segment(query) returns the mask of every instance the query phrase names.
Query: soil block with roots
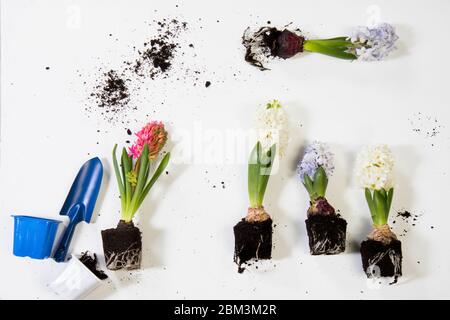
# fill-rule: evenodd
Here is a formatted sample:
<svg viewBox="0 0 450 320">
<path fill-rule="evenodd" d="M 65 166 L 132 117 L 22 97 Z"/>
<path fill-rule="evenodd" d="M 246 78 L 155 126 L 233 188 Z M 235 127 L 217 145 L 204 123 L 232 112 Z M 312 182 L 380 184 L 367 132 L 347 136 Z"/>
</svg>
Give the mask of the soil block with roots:
<svg viewBox="0 0 450 320">
<path fill-rule="evenodd" d="M 310 251 L 311 255 L 324 255 L 338 254 L 345 251 L 346 231 L 347 222 L 338 215 L 330 215 L 314 214 L 309 216 L 307 220 L 305 220 L 309 242 Z"/>
<path fill-rule="evenodd" d="M 101 231 L 103 243 L 103 247 L 106 265 L 108 269 L 112 270 L 127 269 L 125 270 L 139 269 L 141 260 L 142 250 L 141 232 L 138 228 L 134 226 L 133 222 L 126 222 L 121 219 L 116 228 L 107 229 Z"/>
<path fill-rule="evenodd" d="M 366 273 L 368 278 L 377 277 L 398 277 L 402 275 L 402 259 L 401 242 L 398 240 L 393 240 L 388 244 L 383 244 L 382 242 L 369 239 L 361 242 L 361 253 L 363 268 Z"/>
<path fill-rule="evenodd" d="M 272 249 L 272 219 L 268 219 L 263 221 L 249 222 L 244 219 L 234 226 L 235 244 L 235 248 L 234 259 L 235 263 L 239 265 L 239 273 L 243 272 L 245 270 L 240 266 L 252 259 L 271 259 Z"/>
</svg>

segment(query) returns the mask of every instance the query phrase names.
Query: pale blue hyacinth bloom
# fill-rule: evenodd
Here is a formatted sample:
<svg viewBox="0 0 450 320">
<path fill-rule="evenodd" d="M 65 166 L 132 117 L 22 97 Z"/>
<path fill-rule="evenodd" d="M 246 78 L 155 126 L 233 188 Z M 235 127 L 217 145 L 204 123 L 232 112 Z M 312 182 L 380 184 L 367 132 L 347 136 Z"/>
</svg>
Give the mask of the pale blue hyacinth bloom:
<svg viewBox="0 0 450 320">
<path fill-rule="evenodd" d="M 305 174 L 309 176 L 312 180 L 317 169 L 321 166 L 325 171 L 328 177 L 332 175 L 334 171 L 334 154 L 329 150 L 329 146 L 327 144 L 316 141 L 307 146 L 304 153 L 303 157 L 300 161 L 297 167 L 297 171 L 303 184 Z"/>
<path fill-rule="evenodd" d="M 359 60 L 368 61 L 375 61 L 382 60 L 387 57 L 390 53 L 396 49 L 395 43 L 399 38 L 395 32 L 395 28 L 391 25 L 387 23 L 382 23 L 372 28 L 364 27 L 357 27 L 352 33 L 351 38 L 350 36 L 351 41 L 357 45 L 355 52 Z"/>
</svg>

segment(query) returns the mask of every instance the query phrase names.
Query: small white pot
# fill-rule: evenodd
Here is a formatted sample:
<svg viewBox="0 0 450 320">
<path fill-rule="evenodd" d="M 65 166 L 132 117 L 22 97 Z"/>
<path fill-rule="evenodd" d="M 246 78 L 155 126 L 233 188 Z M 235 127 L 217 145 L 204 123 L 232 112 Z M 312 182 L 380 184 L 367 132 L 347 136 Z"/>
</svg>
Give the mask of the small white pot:
<svg viewBox="0 0 450 320">
<path fill-rule="evenodd" d="M 62 298 L 71 300 L 82 299 L 96 288 L 101 285 L 102 281 L 94 274 L 76 257 L 72 255 L 72 258 L 67 262 L 67 266 L 64 270 L 49 286 L 56 294 Z"/>
</svg>

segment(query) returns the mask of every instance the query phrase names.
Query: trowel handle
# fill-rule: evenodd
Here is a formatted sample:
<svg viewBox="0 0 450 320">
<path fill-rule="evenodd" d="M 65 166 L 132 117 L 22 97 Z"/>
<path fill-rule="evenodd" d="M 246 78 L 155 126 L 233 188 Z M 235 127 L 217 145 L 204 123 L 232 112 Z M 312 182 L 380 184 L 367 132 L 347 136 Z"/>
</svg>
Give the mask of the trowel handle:
<svg viewBox="0 0 450 320">
<path fill-rule="evenodd" d="M 74 219 L 72 220 L 71 220 L 64 233 L 55 252 L 54 257 L 53 257 L 56 262 L 64 262 L 71 242 L 73 234 L 74 234 L 75 228 L 78 222 Z"/>
</svg>

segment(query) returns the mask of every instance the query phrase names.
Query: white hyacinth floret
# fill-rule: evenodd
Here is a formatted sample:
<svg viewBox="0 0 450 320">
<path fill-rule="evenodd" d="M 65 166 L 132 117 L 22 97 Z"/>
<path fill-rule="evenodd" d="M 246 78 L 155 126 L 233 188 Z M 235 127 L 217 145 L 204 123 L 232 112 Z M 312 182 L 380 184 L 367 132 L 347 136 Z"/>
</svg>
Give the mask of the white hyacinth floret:
<svg viewBox="0 0 450 320">
<path fill-rule="evenodd" d="M 372 28 L 361 26 L 354 29 L 350 38 L 350 39 L 355 45 L 355 53 L 358 59 L 365 61 L 377 61 L 382 60 L 387 57 L 390 53 L 396 49 L 395 43 L 399 38 L 395 32 L 395 28 L 391 25 L 387 23 L 382 23 Z"/>
<path fill-rule="evenodd" d="M 269 150 L 275 143 L 280 156 L 284 155 L 289 141 L 288 126 L 288 122 L 283 106 L 276 100 L 271 101 L 262 109 L 258 111 L 257 118 L 258 137 L 263 150 Z"/>
<path fill-rule="evenodd" d="M 356 177 L 361 187 L 373 190 L 382 190 L 380 189 L 388 190 L 394 187 L 394 160 L 392 152 L 387 145 L 375 145 L 371 146 L 367 146 L 361 150 L 356 159 Z"/>
<path fill-rule="evenodd" d="M 335 168 L 334 165 L 334 154 L 330 150 L 329 146 L 327 144 L 317 141 L 315 141 L 306 147 L 303 157 L 300 161 L 297 167 L 297 171 L 302 182 L 304 182 L 305 175 L 308 175 L 312 180 L 316 172 L 319 167 L 323 168 L 327 176 L 330 177 L 333 173 Z"/>
</svg>

